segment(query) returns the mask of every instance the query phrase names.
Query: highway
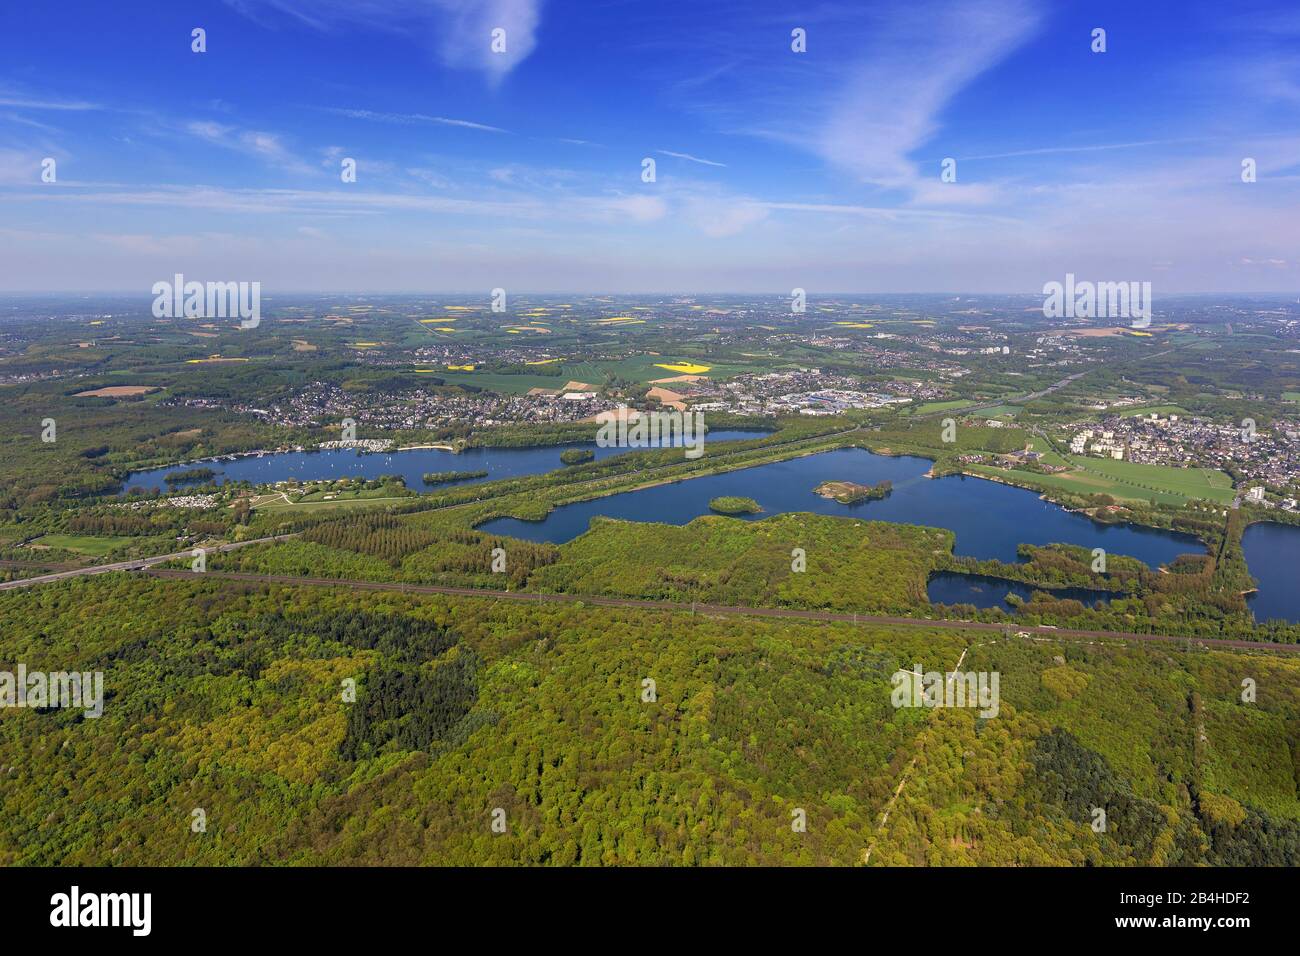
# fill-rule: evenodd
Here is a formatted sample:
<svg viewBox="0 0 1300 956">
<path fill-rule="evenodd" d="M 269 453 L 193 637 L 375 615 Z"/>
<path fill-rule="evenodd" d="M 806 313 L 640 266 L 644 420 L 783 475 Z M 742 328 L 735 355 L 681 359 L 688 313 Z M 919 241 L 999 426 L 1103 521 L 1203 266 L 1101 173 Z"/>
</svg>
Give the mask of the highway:
<svg viewBox="0 0 1300 956">
<path fill-rule="evenodd" d="M 76 568 L 0 583 L 0 591 L 9 590 L 56 582 L 72 578 L 117 571 L 131 571 L 147 569 L 159 564 L 177 560 L 192 561 L 194 548 L 179 552 L 113 563 Z M 248 546 L 286 540 L 297 535 L 280 535 L 222 544 L 203 549 L 206 553 L 227 552 Z"/>
<path fill-rule="evenodd" d="M 1061 389 L 1087 374 L 1086 370 L 1071 375 L 1040 390 L 1016 396 L 1003 396 L 996 399 L 988 400 L 961 407 L 912 415 L 911 419 L 926 419 L 942 416 L 965 415 L 1006 404 L 1029 403 Z"/>
</svg>

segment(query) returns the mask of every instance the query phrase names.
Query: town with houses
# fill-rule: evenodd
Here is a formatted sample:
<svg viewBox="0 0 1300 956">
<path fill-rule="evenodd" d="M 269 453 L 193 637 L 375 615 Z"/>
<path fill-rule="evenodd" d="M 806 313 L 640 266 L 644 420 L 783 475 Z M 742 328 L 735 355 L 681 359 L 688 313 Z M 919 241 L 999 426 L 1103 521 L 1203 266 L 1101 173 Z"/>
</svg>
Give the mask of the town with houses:
<svg viewBox="0 0 1300 956">
<path fill-rule="evenodd" d="M 469 393 L 419 389 L 403 393 L 399 401 L 389 394 L 361 394 L 330 383 L 311 383 L 285 400 L 260 406 L 236 401 L 188 397 L 171 401 L 191 407 L 221 408 L 258 417 L 276 425 L 316 427 L 349 418 L 374 429 L 442 428 L 470 421 L 486 426 L 527 422 L 564 423 L 594 421 L 598 413 L 613 409 L 628 396 L 620 389 L 601 389 L 589 383 L 572 381 L 554 389 L 535 388 L 522 395 L 481 392 Z M 895 380 L 877 384 L 867 391 L 856 378 L 814 368 L 740 375 L 722 382 L 691 374 L 649 389 L 645 397 L 665 407 L 751 416 L 803 415 L 830 416 L 849 410 L 940 399 L 947 391 L 940 385 L 922 381 Z"/>
<path fill-rule="evenodd" d="M 1150 465 L 1212 468 L 1232 474 L 1247 501 L 1267 506 L 1277 505 L 1286 510 L 1297 510 L 1297 501 L 1293 494 L 1300 479 L 1300 422 L 1278 422 L 1268 429 L 1256 429 L 1251 421 L 1236 426 L 1189 415 L 1152 413 L 1124 416 L 1107 415 L 1098 422 L 1078 423 L 1068 427 L 1070 453 Z"/>
</svg>

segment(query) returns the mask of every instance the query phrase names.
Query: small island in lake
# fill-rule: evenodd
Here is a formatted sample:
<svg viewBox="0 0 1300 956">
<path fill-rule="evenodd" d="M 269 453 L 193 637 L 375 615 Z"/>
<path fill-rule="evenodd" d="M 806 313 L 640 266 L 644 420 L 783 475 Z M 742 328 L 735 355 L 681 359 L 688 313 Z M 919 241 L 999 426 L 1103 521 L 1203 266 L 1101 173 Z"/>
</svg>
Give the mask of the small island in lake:
<svg viewBox="0 0 1300 956">
<path fill-rule="evenodd" d="M 195 483 L 210 480 L 217 474 L 213 469 L 205 467 L 197 467 L 189 469 L 170 472 L 164 476 L 164 481 L 169 485 L 185 483 Z"/>
<path fill-rule="evenodd" d="M 892 481 L 885 480 L 873 485 L 867 485 L 846 481 L 825 481 L 813 490 L 816 494 L 843 504 L 851 504 L 868 500 L 884 499 L 892 492 Z"/>
<path fill-rule="evenodd" d="M 737 496 L 720 496 L 712 499 L 709 503 L 709 508 L 714 512 L 725 515 L 755 514 L 763 510 L 759 504 L 752 498 Z"/>
<path fill-rule="evenodd" d="M 560 456 L 561 462 L 565 465 L 574 465 L 587 462 L 594 460 L 595 456 L 594 451 L 587 449 L 569 449 L 562 452 Z"/>
<path fill-rule="evenodd" d="M 424 485 L 438 485 L 486 477 L 488 473 L 485 469 L 476 471 L 448 471 L 424 473 L 423 478 Z"/>
</svg>

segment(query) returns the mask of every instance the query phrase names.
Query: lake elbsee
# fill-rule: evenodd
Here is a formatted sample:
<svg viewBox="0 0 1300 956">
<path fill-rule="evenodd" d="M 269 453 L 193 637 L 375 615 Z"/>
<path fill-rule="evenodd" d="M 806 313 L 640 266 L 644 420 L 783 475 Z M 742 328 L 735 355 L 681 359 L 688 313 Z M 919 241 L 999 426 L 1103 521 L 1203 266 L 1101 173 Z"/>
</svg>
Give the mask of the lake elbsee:
<svg viewBox="0 0 1300 956">
<path fill-rule="evenodd" d="M 500 517 L 481 526 L 482 530 L 536 541 L 565 542 L 586 531 L 593 516 L 682 524 L 709 512 L 708 500 L 721 494 L 754 497 L 765 513 L 742 517 L 745 521 L 783 512 L 809 512 L 950 528 L 956 535 L 955 554 L 1015 562 L 1017 544 L 1067 543 L 1135 557 L 1154 567 L 1186 552 L 1204 553 L 1203 545 L 1191 535 L 1127 525 L 1104 525 L 1040 499 L 1035 492 L 981 479 L 958 476 L 930 479 L 923 477 L 932 463 L 917 457 L 887 457 L 853 447 L 615 495 L 559 507 L 540 523 Z M 825 480 L 846 480 L 871 485 L 886 479 L 894 484 L 888 498 L 848 506 L 814 494 L 813 489 Z"/>
<path fill-rule="evenodd" d="M 1253 524 L 1246 529 L 1243 538 L 1243 549 L 1250 573 L 1258 580 L 1259 591 L 1247 597 L 1248 603 L 1258 622 L 1274 619 L 1280 619 L 1295 623 L 1300 622 L 1300 527 L 1265 522 Z"/>
</svg>

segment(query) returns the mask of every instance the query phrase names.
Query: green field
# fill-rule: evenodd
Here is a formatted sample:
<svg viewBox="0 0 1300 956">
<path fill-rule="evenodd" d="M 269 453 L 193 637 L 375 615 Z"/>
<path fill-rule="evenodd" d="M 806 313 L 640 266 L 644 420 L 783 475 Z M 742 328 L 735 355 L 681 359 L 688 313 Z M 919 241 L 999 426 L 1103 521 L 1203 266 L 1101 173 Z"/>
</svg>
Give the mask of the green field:
<svg viewBox="0 0 1300 956">
<path fill-rule="evenodd" d="M 140 542 L 147 539 L 125 536 L 100 536 L 51 533 L 36 539 L 35 544 L 53 548 L 64 549 L 96 557 L 102 557 L 119 548 L 130 544 Z"/>
<path fill-rule="evenodd" d="M 1058 466 L 1068 466 L 1070 463 L 1050 446 L 1041 440 L 1036 440 L 1032 442 L 1033 450 L 1039 451 L 1042 455 L 1040 462 L 1045 465 Z"/>
<path fill-rule="evenodd" d="M 1109 494 L 1118 499 L 1153 501 L 1157 503 L 1181 505 L 1192 499 L 1204 499 L 1228 505 L 1235 497 L 1230 476 L 1211 469 L 1170 467 L 1111 460 L 1076 457 L 1069 460 L 1080 470 L 1056 475 L 1046 475 L 1016 470 L 1005 472 L 993 468 L 974 466 L 973 470 L 985 475 L 1003 477 L 1060 489 L 1077 494 Z"/>
<path fill-rule="evenodd" d="M 1162 415 L 1176 414 L 1181 415 L 1190 415 L 1185 409 L 1177 405 L 1166 404 L 1130 408 L 1121 412 L 1119 417 L 1131 417 L 1148 415 L 1154 413 Z"/>
<path fill-rule="evenodd" d="M 408 502 L 412 500 L 411 496 L 391 497 L 341 497 L 329 500 L 318 497 L 307 496 L 300 500 L 288 503 L 281 499 L 269 501 L 254 506 L 256 510 L 275 511 L 314 511 L 363 507 L 396 502 Z"/>
<path fill-rule="evenodd" d="M 469 385 L 504 394 L 524 394 L 534 388 L 557 389 L 568 383 L 569 378 L 521 374 L 515 375 L 480 372 L 454 372 L 439 370 L 431 373 L 453 385 Z M 586 379 L 580 379 L 598 387 L 600 380 L 592 382 Z"/>
<path fill-rule="evenodd" d="M 913 410 L 913 414 L 925 414 L 942 411 L 959 409 L 974 404 L 973 400 L 965 399 L 959 400 L 928 402 L 917 407 Z"/>
<path fill-rule="evenodd" d="M 1231 477 L 1217 470 L 1201 468 L 1183 468 L 1101 459 L 1088 459 L 1074 458 L 1075 463 L 1083 467 L 1085 471 L 1135 491 L 1152 491 L 1184 499 L 1201 498 L 1229 504 L 1235 497 Z"/>
</svg>

